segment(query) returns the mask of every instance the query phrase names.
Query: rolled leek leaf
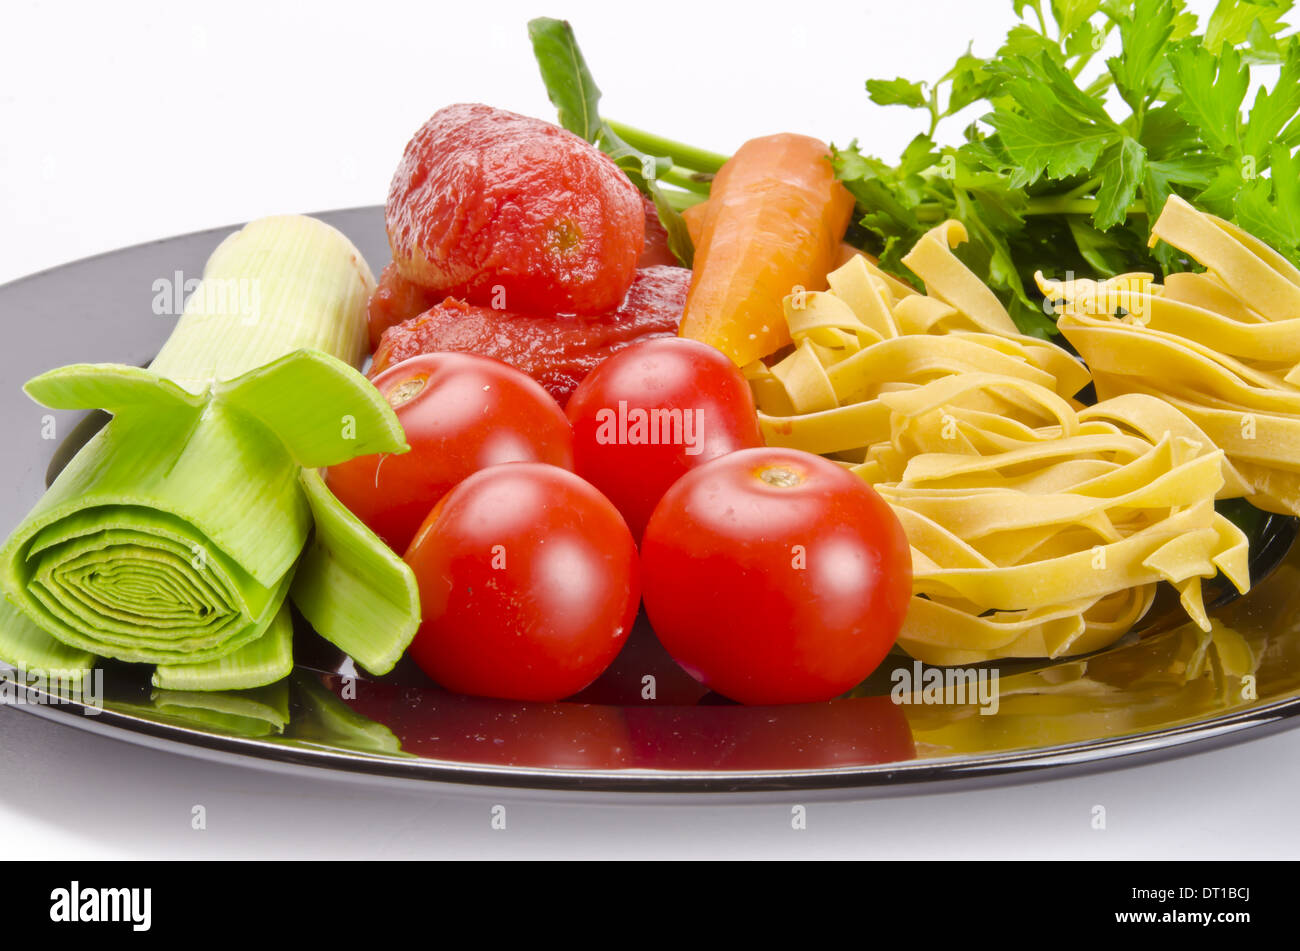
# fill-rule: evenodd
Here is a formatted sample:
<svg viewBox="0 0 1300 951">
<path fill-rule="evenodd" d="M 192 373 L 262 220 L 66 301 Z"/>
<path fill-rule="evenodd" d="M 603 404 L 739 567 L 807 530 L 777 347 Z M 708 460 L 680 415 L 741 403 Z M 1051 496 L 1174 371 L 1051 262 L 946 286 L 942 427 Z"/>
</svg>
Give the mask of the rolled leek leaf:
<svg viewBox="0 0 1300 951">
<path fill-rule="evenodd" d="M 310 492 L 300 480 L 301 468 L 333 465 L 359 455 L 406 450 L 401 427 L 385 399 L 352 365 L 364 355 L 365 303 L 374 281 L 359 253 L 341 233 L 314 219 L 295 216 L 256 221 L 225 240 L 214 253 L 175 330 L 149 369 L 116 365 L 78 365 L 49 371 L 26 384 L 36 401 L 57 409 L 106 409 L 113 418 L 73 459 L 0 551 L 0 587 L 29 625 L 5 625 L 0 615 L 0 656 L 17 663 L 51 649 L 31 635 L 31 624 L 71 652 L 160 665 L 155 683 L 192 691 L 252 687 L 282 678 L 288 670 L 288 621 L 284 602 L 313 528 L 313 511 L 337 504 L 322 485 Z M 407 567 L 346 511 L 332 512 L 326 532 L 347 535 L 328 556 L 312 555 L 309 569 L 324 572 L 346 563 L 348 575 L 378 580 L 375 590 L 352 584 L 347 605 L 316 597 L 313 620 L 324 637 L 340 631 L 364 667 L 391 668 L 418 626 L 418 606 L 402 593 L 415 588 Z M 358 635 L 358 622 L 372 607 L 383 622 Z"/>
<path fill-rule="evenodd" d="M 10 604 L 0 598 L 0 661 L 30 671 L 42 671 L 68 682 L 77 682 L 93 665 L 96 657 L 88 652 L 69 647 L 48 634 Z"/>
<path fill-rule="evenodd" d="M 282 605 L 269 626 L 261 636 L 229 654 L 203 663 L 160 665 L 156 668 L 152 680 L 154 686 L 166 690 L 184 691 L 205 690 L 238 690 L 279 681 L 292 672 L 293 662 L 292 648 L 293 626 L 290 609 L 286 601 Z"/>
<path fill-rule="evenodd" d="M 315 519 L 315 533 L 304 554 L 291 591 L 292 599 L 307 620 L 321 633 L 373 674 L 391 671 L 418 628 L 420 613 L 418 587 L 411 569 L 332 495 L 316 471 L 304 468 L 299 475 Z"/>
</svg>

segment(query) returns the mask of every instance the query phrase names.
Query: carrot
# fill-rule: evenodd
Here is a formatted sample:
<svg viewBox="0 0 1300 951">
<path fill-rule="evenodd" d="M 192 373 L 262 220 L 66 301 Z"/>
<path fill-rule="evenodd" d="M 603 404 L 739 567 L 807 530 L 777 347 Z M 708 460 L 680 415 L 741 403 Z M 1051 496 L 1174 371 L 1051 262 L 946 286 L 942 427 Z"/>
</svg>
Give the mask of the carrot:
<svg viewBox="0 0 1300 951">
<path fill-rule="evenodd" d="M 813 138 L 789 133 L 751 139 L 717 172 L 709 200 L 683 213 L 696 247 L 692 282 L 679 334 L 711 344 L 742 366 L 773 352 L 791 342 L 782 307 L 783 298 L 800 287 L 810 291 L 826 289 L 826 274 L 835 266 L 854 205 L 853 197 L 834 177 L 827 145 Z"/>
</svg>

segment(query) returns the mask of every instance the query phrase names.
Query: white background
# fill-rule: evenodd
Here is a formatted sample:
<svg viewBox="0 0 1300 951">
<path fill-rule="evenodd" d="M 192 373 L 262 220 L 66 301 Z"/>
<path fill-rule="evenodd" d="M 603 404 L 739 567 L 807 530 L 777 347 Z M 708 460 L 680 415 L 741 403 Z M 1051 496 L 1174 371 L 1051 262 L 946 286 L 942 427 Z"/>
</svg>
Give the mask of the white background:
<svg viewBox="0 0 1300 951">
<path fill-rule="evenodd" d="M 990 53 L 1011 22 L 1010 2 L 853 2 L 637 4 L 552 2 L 284 3 L 280 2 L 53 4 L 5 0 L 0 40 L 0 282 L 113 247 L 270 214 L 380 203 L 405 140 L 431 112 L 453 101 L 480 101 L 548 118 L 553 116 L 531 58 L 524 23 L 539 13 L 570 18 L 603 92 L 606 115 L 722 152 L 761 132 L 799 131 L 893 156 L 919 128 L 913 113 L 870 105 L 862 85 L 867 77 L 937 78 L 972 39 L 977 52 Z M 610 800 L 596 807 L 442 789 L 386 791 L 202 763 L 111 742 L 0 709 L 0 839 L 12 853 L 44 858 L 144 856 L 328 856 L 332 857 L 571 856 L 1178 857 L 1300 855 L 1300 825 L 1295 818 L 1300 731 L 1162 764 L 1006 788 L 810 806 L 807 831 L 791 831 L 788 803 L 726 807 L 699 801 L 650 806 Z M 506 832 L 491 832 L 488 809 L 498 801 L 510 806 Z M 207 807 L 207 831 L 190 829 L 191 808 Z M 1091 828 L 1092 808 L 1106 806 L 1108 829 Z"/>
</svg>

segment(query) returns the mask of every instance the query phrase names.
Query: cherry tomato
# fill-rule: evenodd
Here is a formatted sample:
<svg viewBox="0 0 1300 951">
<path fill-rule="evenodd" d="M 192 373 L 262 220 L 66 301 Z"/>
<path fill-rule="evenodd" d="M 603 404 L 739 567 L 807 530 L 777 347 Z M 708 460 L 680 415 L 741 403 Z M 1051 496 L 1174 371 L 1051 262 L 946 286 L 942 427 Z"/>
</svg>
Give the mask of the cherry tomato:
<svg viewBox="0 0 1300 951">
<path fill-rule="evenodd" d="M 365 455 L 328 469 L 325 481 L 337 497 L 395 551 L 403 552 L 436 502 L 458 482 L 480 469 L 506 462 L 529 460 L 572 469 L 572 432 L 563 412 L 542 387 L 524 373 L 494 359 L 459 353 L 432 353 L 414 357 L 384 371 L 372 381 L 393 407 L 411 448 L 408 453 Z"/>
<path fill-rule="evenodd" d="M 639 571 L 634 541 L 618 512 L 595 488 L 567 470 L 537 463 L 514 463 L 485 469 L 464 480 L 435 506 L 405 556 L 419 584 L 422 622 L 409 654 L 428 675 L 448 689 L 463 693 L 517 700 L 556 700 L 585 688 L 610 665 L 630 633 L 639 603 Z"/>
<path fill-rule="evenodd" d="M 568 402 L 566 412 L 574 428 L 575 470 L 614 502 L 638 540 L 659 499 L 684 473 L 726 453 L 763 445 L 751 390 L 743 375 L 723 353 L 705 344 L 680 337 L 646 340 L 609 357 L 585 378 Z"/>
<path fill-rule="evenodd" d="M 675 660 L 697 679 L 724 696 L 746 704 L 772 704 L 829 700 L 858 684 L 880 663 L 899 634 L 911 593 L 910 548 L 901 526 L 887 504 L 862 480 L 828 459 L 796 450 L 763 447 L 728 454 L 686 474 L 666 493 L 649 522 L 641 545 L 646 610 L 658 637 Z"/>
</svg>

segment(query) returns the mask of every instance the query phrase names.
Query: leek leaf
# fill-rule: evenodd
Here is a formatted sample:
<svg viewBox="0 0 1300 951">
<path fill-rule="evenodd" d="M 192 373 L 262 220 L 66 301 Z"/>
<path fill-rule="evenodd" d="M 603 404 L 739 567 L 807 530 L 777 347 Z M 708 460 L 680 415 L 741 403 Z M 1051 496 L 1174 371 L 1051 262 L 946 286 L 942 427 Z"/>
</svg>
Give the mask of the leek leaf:
<svg viewBox="0 0 1300 951">
<path fill-rule="evenodd" d="M 195 411 L 205 403 L 203 395 L 189 392 L 145 368 L 113 364 L 75 364 L 54 369 L 29 380 L 23 388 L 34 401 L 51 408 L 69 410 L 101 408 L 115 415 L 124 410 L 145 407 L 182 411 L 187 408 Z"/>
<path fill-rule="evenodd" d="M 88 652 L 67 646 L 44 631 L 0 596 L 0 660 L 13 666 L 34 671 L 44 671 L 74 681 L 79 678 L 94 665 L 95 657 Z"/>
<path fill-rule="evenodd" d="M 283 603 L 263 635 L 241 648 L 209 662 L 166 665 L 158 665 L 151 681 L 155 687 L 171 690 L 199 691 L 237 690 L 262 686 L 281 680 L 291 672 L 293 666 L 292 647 L 293 627 L 289 604 Z"/>
<path fill-rule="evenodd" d="M 109 708 L 112 712 L 132 714 L 151 720 L 160 720 L 191 729 L 213 730 L 253 738 L 260 738 L 282 733 L 289 720 L 289 696 L 287 680 L 264 687 L 244 691 L 209 692 L 154 690 L 148 704 L 112 703 Z"/>
<path fill-rule="evenodd" d="M 412 756 L 402 751 L 399 739 L 387 726 L 364 716 L 351 708 L 313 675 L 300 672 L 293 677 L 296 694 L 303 710 L 288 729 L 285 736 L 300 742 L 317 744 L 330 747 L 340 747 L 372 754 Z"/>
<path fill-rule="evenodd" d="M 334 465 L 357 456 L 381 452 L 402 452 L 408 449 L 400 423 L 382 394 L 367 380 L 344 362 L 318 351 L 296 351 L 214 388 L 214 397 L 249 414 L 267 426 L 299 465 L 310 467 Z"/>
<path fill-rule="evenodd" d="M 290 596 L 314 628 L 372 674 L 383 674 L 391 670 L 419 629 L 420 614 L 418 589 L 412 569 L 334 497 L 316 471 L 304 468 L 299 476 L 312 510 L 316 529 L 305 551 Z"/>
<path fill-rule="evenodd" d="M 74 365 L 40 375 L 26 386 L 31 397 L 59 409 L 106 407 L 113 418 L 71 461 L 0 550 L 0 588 L 13 607 L 11 623 L 0 623 L 0 656 L 20 665 L 103 656 L 164 666 L 158 683 L 212 690 L 284 675 L 289 654 L 284 601 L 312 527 L 314 503 L 299 478 L 301 464 L 333 464 L 359 455 L 407 448 L 393 410 L 356 369 L 365 352 L 367 302 L 374 280 L 358 250 L 338 230 L 308 217 L 284 216 L 252 222 L 217 247 L 172 334 L 149 369 L 118 365 Z M 417 613 L 399 560 L 376 550 L 364 535 L 340 545 L 348 532 L 327 528 L 316 536 L 335 547 L 312 558 L 307 569 L 378 580 L 378 590 L 360 604 L 377 602 L 388 620 L 404 607 L 409 615 L 369 642 L 354 631 L 359 621 L 328 598 L 307 598 L 324 633 L 340 630 L 342 643 L 356 643 L 370 664 L 391 664 L 412 634 Z"/>
<path fill-rule="evenodd" d="M 217 693 L 185 691 L 155 690 L 152 695 L 153 705 L 162 712 L 174 711 L 192 714 L 214 713 L 262 720 L 269 724 L 276 733 L 282 732 L 290 719 L 288 685 L 284 681 L 255 689 Z"/>
</svg>

